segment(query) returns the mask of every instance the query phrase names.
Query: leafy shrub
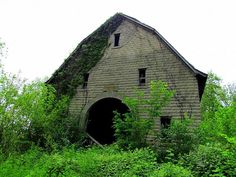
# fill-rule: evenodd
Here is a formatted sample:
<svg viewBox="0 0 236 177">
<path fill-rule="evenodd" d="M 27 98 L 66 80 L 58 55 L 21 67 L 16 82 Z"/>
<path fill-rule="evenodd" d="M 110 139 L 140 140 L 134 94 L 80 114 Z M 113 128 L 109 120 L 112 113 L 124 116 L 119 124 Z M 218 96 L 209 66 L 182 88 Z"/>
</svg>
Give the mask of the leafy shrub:
<svg viewBox="0 0 236 177">
<path fill-rule="evenodd" d="M 149 176 L 149 173 L 155 169 L 157 164 L 156 165 L 156 160 L 155 155 L 151 150 L 147 149 L 141 149 L 139 150 L 135 149 L 137 150 L 126 152 L 121 152 L 117 154 L 101 159 L 102 163 L 101 167 L 100 165 L 101 173 L 100 171 L 100 176 L 128 176 L 126 177 L 133 176 Z"/>
<path fill-rule="evenodd" d="M 205 145 L 200 145 L 196 150 L 191 152 L 187 155 L 183 156 L 181 163 L 184 166 L 188 168 L 192 171 L 195 176 L 235 176 L 236 172 L 236 154 L 233 152 L 227 149 L 221 144 L 207 144 Z"/>
<path fill-rule="evenodd" d="M 152 121 L 149 119 L 145 119 L 141 117 L 137 116 L 129 112 L 122 115 L 121 114 L 116 112 L 115 115 L 114 119 L 115 135 L 117 137 L 117 141 L 116 142 L 121 148 L 126 149 L 132 149 L 146 147 L 147 145 L 146 137 L 152 126 Z M 120 118 L 124 116 L 123 120 Z"/>
<path fill-rule="evenodd" d="M 192 122 L 189 118 L 185 118 L 182 120 L 173 120 L 168 128 L 162 128 L 158 136 L 156 150 L 158 155 L 159 161 L 170 161 L 174 160 L 178 158 L 178 156 L 188 153 L 196 146 L 198 145 L 198 138 L 192 126 Z"/>
<path fill-rule="evenodd" d="M 136 98 L 130 98 L 126 97 L 122 102 L 130 108 L 129 112 L 124 114 L 115 113 L 115 116 L 113 120 L 114 124 L 115 132 L 115 136 L 117 140 L 117 144 L 124 149 L 132 149 L 139 148 L 147 146 L 147 136 L 151 131 L 154 124 L 154 119 L 158 118 L 161 114 L 162 109 L 168 104 L 174 93 L 174 92 L 168 89 L 168 85 L 161 81 L 152 81 L 150 85 L 150 91 L 149 98 L 144 98 L 144 92 L 137 92 Z M 149 117 L 141 117 L 139 113 L 143 112 Z"/>
<path fill-rule="evenodd" d="M 168 162 L 169 163 L 165 163 L 161 164 L 159 168 L 152 173 L 151 172 L 150 177 L 189 177 L 193 176 L 189 170 L 184 168 L 184 167 Z"/>
</svg>

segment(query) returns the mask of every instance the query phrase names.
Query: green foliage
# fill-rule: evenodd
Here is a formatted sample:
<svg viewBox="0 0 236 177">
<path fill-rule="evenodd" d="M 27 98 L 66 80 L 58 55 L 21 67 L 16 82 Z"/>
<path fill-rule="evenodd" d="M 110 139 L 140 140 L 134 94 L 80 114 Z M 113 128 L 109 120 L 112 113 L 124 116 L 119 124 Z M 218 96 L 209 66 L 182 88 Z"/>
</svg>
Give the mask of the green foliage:
<svg viewBox="0 0 236 177">
<path fill-rule="evenodd" d="M 2 177 L 12 176 L 17 177 L 27 176 L 33 168 L 35 163 L 36 162 L 44 156 L 43 152 L 41 151 L 37 148 L 32 149 L 27 152 L 26 154 L 20 155 L 15 155 L 15 154 L 8 157 L 9 158 L 5 160 L 1 160 L 0 165 L 0 173 Z M 0 154 L 2 159 L 4 159 L 5 154 Z M 39 176 L 42 176 L 40 173 L 39 174 Z M 32 176 L 34 175 L 30 175 L 28 176 Z"/>
<path fill-rule="evenodd" d="M 191 152 L 187 155 L 183 156 L 181 163 L 184 167 L 185 166 L 191 170 L 195 176 L 235 176 L 236 172 L 236 154 L 229 150 L 223 145 L 218 143 L 216 143 L 212 144 L 200 145 L 196 150 Z"/>
<path fill-rule="evenodd" d="M 157 145 L 156 149 L 158 156 L 158 160 L 161 161 L 176 161 L 177 158 L 181 155 L 188 153 L 195 147 L 198 145 L 198 137 L 192 124 L 192 120 L 186 117 L 185 118 L 180 120 L 178 119 L 172 121 L 170 126 L 167 128 L 162 128 L 157 140 Z"/>
<path fill-rule="evenodd" d="M 150 173 L 155 170 L 157 165 L 154 153 L 149 149 L 143 149 L 132 151 L 127 151 L 125 152 L 121 151 L 115 147 L 112 146 L 101 149 L 95 147 L 88 149 L 81 149 L 77 151 L 72 148 L 68 148 L 63 150 L 59 152 L 55 152 L 51 154 L 43 153 L 40 150 L 36 149 L 31 150 L 22 155 L 15 155 L 10 157 L 5 161 L 0 162 L 0 172 L 1 176 L 12 176 L 16 177 L 21 176 L 67 176 L 71 177 L 76 176 L 86 177 L 115 176 L 150 176 Z"/>
<path fill-rule="evenodd" d="M 152 81 L 150 85 L 150 98 L 145 100 L 143 92 L 137 92 L 136 98 L 130 98 L 126 97 L 122 102 L 129 107 L 130 111 L 122 115 L 116 112 L 115 115 L 114 120 L 115 136 L 117 140 L 117 144 L 124 149 L 132 149 L 139 148 L 147 146 L 147 136 L 154 124 L 154 119 L 160 116 L 163 108 L 168 104 L 174 93 L 174 92 L 168 89 L 168 85 L 161 81 Z M 140 112 L 145 113 L 149 116 L 146 118 L 140 116 Z"/>
<path fill-rule="evenodd" d="M 78 140 L 78 130 L 77 119 L 68 116 L 68 106 L 69 101 L 68 97 L 61 97 L 59 100 L 55 95 L 56 92 L 54 88 L 39 81 L 28 84 L 21 80 L 17 76 L 8 74 L 1 68 L 0 79 L 0 143 L 0 148 L 3 153 L 7 155 L 13 152 L 21 152 L 27 150 L 32 144 L 36 144 L 49 150 L 73 143 Z"/>
<path fill-rule="evenodd" d="M 155 155 L 151 150 L 147 149 L 139 149 L 141 150 L 137 150 L 125 152 L 119 152 L 113 155 L 111 154 L 109 157 L 101 159 L 102 165 L 99 167 L 102 169 L 99 176 L 149 176 L 148 174 L 153 170 L 154 170 L 157 164 L 156 165 L 156 160 Z"/>
<path fill-rule="evenodd" d="M 146 137 L 152 126 L 152 121 L 149 119 L 145 119 L 138 116 L 138 117 L 135 116 L 131 113 L 126 113 L 122 115 L 120 113 L 116 113 L 114 118 L 114 122 L 115 132 L 116 142 L 121 148 L 126 149 L 133 149 L 137 148 L 146 147 L 147 146 Z M 122 119 L 123 115 L 124 116 L 124 118 Z"/>
<path fill-rule="evenodd" d="M 211 72 L 209 74 L 208 72 L 208 77 L 204 92 L 201 102 L 201 110 L 203 119 L 214 119 L 215 115 L 215 112 L 220 108 L 227 104 L 226 97 L 224 90 L 221 85 L 221 80 L 218 76 Z"/>
<path fill-rule="evenodd" d="M 228 106 L 234 103 L 235 101 L 236 103 L 236 83 L 231 83 L 233 84 L 229 84 L 225 86 L 224 87 L 224 91 L 226 95 L 227 105 Z"/>
<path fill-rule="evenodd" d="M 151 174 L 150 177 L 191 177 L 193 176 L 189 170 L 181 166 L 168 162 L 169 163 L 164 163 L 160 165 L 160 167 Z"/>
<path fill-rule="evenodd" d="M 7 160 L 2 162 L 0 165 L 2 170 L 0 172 L 2 177 L 3 176 L 9 176 L 20 177 L 24 176 L 37 177 L 43 177 L 47 176 L 51 177 L 56 176 L 76 176 L 76 172 L 78 171 L 78 163 L 70 159 L 70 158 L 59 153 L 48 154 L 37 148 L 34 148 L 29 150 L 24 154 L 20 155 L 16 155 L 10 156 Z"/>
<path fill-rule="evenodd" d="M 207 119 L 203 120 L 199 128 L 199 133 L 201 137 L 202 142 L 217 141 L 221 141 L 222 137 L 221 135 L 223 134 L 228 136 L 231 137 L 236 137 L 236 126 L 235 128 L 236 122 L 236 103 L 234 100 L 230 105 L 219 108 L 214 114 L 214 117 Z"/>
<path fill-rule="evenodd" d="M 20 106 L 20 103 L 17 103 L 20 90 L 19 85 L 20 81 L 14 76 L 9 76 L 4 72 L 2 68 L 0 75 L 0 111 L 0 140 L 1 142 L 0 147 L 2 151 L 8 153 L 7 151 L 11 152 L 12 151 L 16 148 L 22 137 L 22 132 L 25 131 L 24 128 L 27 127 L 28 121 L 29 120 L 25 119 L 24 115 L 21 115 L 21 111 L 17 108 Z"/>
<path fill-rule="evenodd" d="M 204 92 L 202 100 L 201 105 L 203 120 L 201 124 L 198 132 L 201 138 L 202 144 L 211 141 L 217 141 L 215 142 L 221 141 L 222 137 L 221 135 L 224 134 L 230 137 L 236 137 L 236 127 L 235 129 L 236 121 L 236 109 L 235 92 L 236 94 L 235 88 L 233 85 L 223 88 L 220 83 L 221 79 L 211 72 L 208 77 L 206 88 Z"/>
<path fill-rule="evenodd" d="M 227 135 L 228 136 L 232 137 L 236 137 L 236 125 L 236 102 L 233 102 L 230 106 L 222 108 L 218 111 L 216 113 L 216 121 L 218 129 L 218 133 L 220 132 Z"/>
<path fill-rule="evenodd" d="M 154 119 L 158 117 L 160 117 L 163 108 L 168 105 L 175 92 L 172 90 L 171 90 L 168 88 L 168 84 L 164 82 L 159 80 L 160 81 L 151 81 L 150 86 L 150 98 L 145 101 L 144 102 L 148 105 L 148 109 L 147 110 L 150 117 L 150 118 Z"/>
<path fill-rule="evenodd" d="M 201 140 L 201 145 L 187 155 L 183 156 L 183 165 L 191 169 L 196 176 L 235 176 L 236 172 L 236 167 L 235 163 L 236 155 L 236 126 L 236 112 L 235 91 L 235 87 L 233 85 L 223 88 L 220 83 L 221 80 L 214 74 L 210 72 L 208 79 L 205 91 L 202 100 L 201 107 L 202 111 L 203 119 L 198 130 L 199 140 Z"/>
</svg>

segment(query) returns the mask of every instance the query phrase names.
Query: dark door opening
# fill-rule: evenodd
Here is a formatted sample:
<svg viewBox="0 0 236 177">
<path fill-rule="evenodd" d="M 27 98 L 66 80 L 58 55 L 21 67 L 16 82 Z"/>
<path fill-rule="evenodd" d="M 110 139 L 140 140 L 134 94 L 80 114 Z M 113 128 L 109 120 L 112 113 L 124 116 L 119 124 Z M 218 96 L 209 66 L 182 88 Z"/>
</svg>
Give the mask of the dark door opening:
<svg viewBox="0 0 236 177">
<path fill-rule="evenodd" d="M 90 109 L 88 113 L 88 117 L 87 130 L 88 134 L 90 135 L 101 144 L 111 144 L 115 141 L 113 123 L 113 119 L 114 115 L 113 111 L 117 111 L 122 114 L 127 112 L 129 110 L 127 106 L 121 102 L 121 100 L 113 98 L 106 98 L 96 102 Z"/>
</svg>

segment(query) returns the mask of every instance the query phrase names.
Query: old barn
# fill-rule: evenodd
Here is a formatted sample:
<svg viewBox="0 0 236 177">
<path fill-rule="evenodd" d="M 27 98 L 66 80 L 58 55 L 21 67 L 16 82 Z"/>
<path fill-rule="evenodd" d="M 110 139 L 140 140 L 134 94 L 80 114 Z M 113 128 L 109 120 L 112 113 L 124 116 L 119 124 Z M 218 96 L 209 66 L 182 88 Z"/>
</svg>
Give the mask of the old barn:
<svg viewBox="0 0 236 177">
<path fill-rule="evenodd" d="M 114 131 L 112 127 L 112 123 L 113 111 L 126 112 L 129 108 L 120 101 L 125 96 L 133 96 L 136 88 L 144 91 L 148 97 L 149 89 L 149 84 L 151 80 L 161 80 L 168 83 L 170 88 L 175 90 L 175 95 L 168 106 L 164 110 L 162 116 L 156 120 L 155 129 L 159 131 L 161 124 L 168 123 L 171 119 L 180 118 L 187 114 L 193 119 L 196 126 L 200 120 L 200 101 L 203 93 L 207 75 L 193 67 L 162 35 L 153 28 L 141 22 L 136 19 L 121 13 L 117 13 L 81 42 L 48 81 L 48 83 L 52 84 L 57 90 L 58 95 L 65 94 L 71 96 L 70 113 L 78 117 L 81 129 L 86 131 L 95 139 L 102 144 L 108 144 L 114 142 Z"/>
</svg>

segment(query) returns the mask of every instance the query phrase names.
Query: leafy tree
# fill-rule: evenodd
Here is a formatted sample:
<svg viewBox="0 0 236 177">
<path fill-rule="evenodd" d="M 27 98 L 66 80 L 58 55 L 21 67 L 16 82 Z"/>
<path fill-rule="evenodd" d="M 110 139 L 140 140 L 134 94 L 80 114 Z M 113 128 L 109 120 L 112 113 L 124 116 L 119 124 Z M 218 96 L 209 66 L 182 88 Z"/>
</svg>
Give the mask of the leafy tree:
<svg viewBox="0 0 236 177">
<path fill-rule="evenodd" d="M 78 122 L 77 119 L 68 115 L 68 109 L 69 101 L 68 97 L 62 96 L 60 99 L 55 96 L 56 91 L 53 87 L 40 81 L 35 81 L 28 84 L 17 76 L 5 72 L 3 66 L 0 64 L 0 149 L 6 156 L 13 152 L 21 152 L 27 150 L 32 144 L 36 144 L 49 150 L 73 143 L 74 143 L 79 139 L 77 126 Z M 0 46 L 1 47 L 3 46 L 2 42 Z"/>
<path fill-rule="evenodd" d="M 236 83 L 231 83 L 233 84 L 229 84 L 224 87 L 224 90 L 226 94 L 227 100 L 227 106 L 228 106 L 234 103 L 235 101 L 236 103 Z"/>
<path fill-rule="evenodd" d="M 200 125 L 199 132 L 201 139 L 204 143 L 211 141 L 216 141 L 218 142 L 222 140 L 222 134 L 227 136 L 232 137 L 236 136 L 235 132 L 236 132 L 235 126 L 236 124 L 236 102 L 235 98 L 236 92 L 235 86 L 236 85 L 232 84 L 222 88 L 220 80 L 214 73 L 209 73 L 209 75 L 205 91 L 203 96 L 201 105 L 203 120 Z"/>
<path fill-rule="evenodd" d="M 222 108 L 216 112 L 216 115 L 215 115 L 217 131 L 215 135 L 217 136 L 221 136 L 222 134 L 226 135 L 230 137 L 236 137 L 236 104 L 235 100 L 230 106 Z"/>
<path fill-rule="evenodd" d="M 223 106 L 227 104 L 226 94 L 225 94 L 224 90 L 221 85 L 221 80 L 218 76 L 211 72 L 209 74 L 208 72 L 208 77 L 204 92 L 201 102 L 201 111 L 203 119 L 214 119 L 216 111 L 223 107 Z"/>
<path fill-rule="evenodd" d="M 28 147 L 33 143 L 46 147 L 52 147 L 53 143 L 60 140 L 61 142 L 64 137 L 65 133 L 64 125 L 62 126 L 65 122 L 67 114 L 68 99 L 65 97 L 59 100 L 55 97 L 55 90 L 51 86 L 47 86 L 41 82 L 34 82 L 30 84 L 25 84 L 24 81 L 19 80 L 16 76 L 8 74 L 2 71 L 0 78 L 0 83 L 1 87 L 0 92 L 0 137 L 1 145 L 0 145 L 2 152 L 7 153 L 15 151 L 20 151 Z"/>
</svg>

